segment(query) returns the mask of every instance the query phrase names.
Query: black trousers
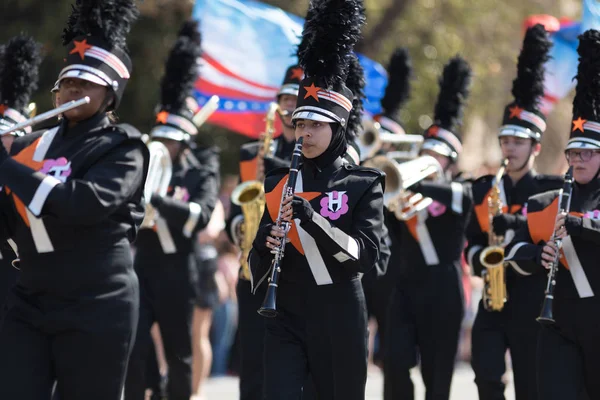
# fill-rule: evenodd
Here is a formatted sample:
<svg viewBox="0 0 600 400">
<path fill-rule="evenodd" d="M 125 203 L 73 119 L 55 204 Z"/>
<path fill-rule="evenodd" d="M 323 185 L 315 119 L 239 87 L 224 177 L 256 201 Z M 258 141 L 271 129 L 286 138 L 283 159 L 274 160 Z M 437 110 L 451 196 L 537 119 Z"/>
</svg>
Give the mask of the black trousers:
<svg viewBox="0 0 600 400">
<path fill-rule="evenodd" d="M 515 395 L 516 400 L 534 400 L 538 399 L 536 384 L 536 350 L 540 325 L 536 320 L 540 312 L 544 289 L 543 275 L 538 282 L 533 280 L 538 278 L 534 276 L 525 278 L 518 278 L 514 285 L 511 281 L 506 281 L 509 288 L 508 301 L 501 312 L 494 312 L 486 311 L 480 301 L 478 312 L 472 330 L 472 365 L 474 372 L 480 400 L 504 400 L 505 385 L 501 380 L 506 371 L 505 350 L 510 349 L 514 379 Z M 526 283 L 531 278 L 531 284 Z"/>
<path fill-rule="evenodd" d="M 12 266 L 10 260 L 4 258 L 0 260 L 0 327 L 5 313 L 5 303 L 10 290 L 16 285 L 17 280 L 19 271 Z"/>
<path fill-rule="evenodd" d="M 538 387 L 541 399 L 545 400 L 572 399 L 577 400 L 600 399 L 600 381 L 599 377 L 600 365 L 600 300 L 596 297 L 580 299 L 572 299 L 554 298 L 554 316 L 556 324 L 540 329 L 540 333 L 538 345 Z"/>
<path fill-rule="evenodd" d="M 53 384 L 57 381 L 57 393 L 61 400 L 121 400 L 128 359 L 134 341 L 138 318 L 139 298 L 137 279 L 132 271 L 130 276 L 113 285 L 111 292 L 90 293 L 84 298 L 51 297 L 47 295 L 28 293 L 18 285 L 7 301 L 9 309 L 0 332 L 0 399 L 39 400 L 50 400 Z"/>
<path fill-rule="evenodd" d="M 260 316 L 256 311 L 261 307 L 265 294 L 266 285 L 261 285 L 255 294 L 251 294 L 251 285 L 250 281 L 239 278 L 236 289 L 238 302 L 239 320 L 238 328 L 239 332 L 240 358 L 240 380 L 239 384 L 240 394 L 240 400 L 261 400 L 263 393 L 263 383 L 264 379 L 263 368 L 263 357 L 265 329 L 265 318 Z"/>
<path fill-rule="evenodd" d="M 464 309 L 461 281 L 457 267 L 452 265 L 428 267 L 418 281 L 404 283 L 395 288 L 391 302 L 388 320 L 387 347 L 384 356 L 384 399 L 389 400 L 414 398 L 414 389 L 409 370 L 417 364 L 420 355 L 421 372 L 426 390 L 426 400 L 447 400 L 449 396 Z"/>
<path fill-rule="evenodd" d="M 395 286 L 394 278 L 390 275 L 384 275 L 384 276 L 367 280 L 363 278 L 362 282 L 366 300 L 368 316 L 376 318 L 377 324 L 377 332 L 379 340 L 379 346 L 378 350 L 373 356 L 374 362 L 383 361 L 386 347 L 387 321 L 389 313 L 389 308 Z"/>
<path fill-rule="evenodd" d="M 265 400 L 297 400 L 302 398 L 302 390 L 310 373 L 314 386 L 316 398 L 332 400 L 364 400 L 367 368 L 367 322 L 365 300 L 360 280 L 356 277 L 354 280 L 322 286 L 295 285 L 281 282 L 278 292 L 278 314 L 276 318 L 266 320 L 265 352 Z"/>
<path fill-rule="evenodd" d="M 145 390 L 148 385 L 146 374 L 151 341 L 150 328 L 155 321 L 159 323 L 166 358 L 169 368 L 167 389 L 169 400 L 189 400 L 192 388 L 191 379 L 191 366 L 192 362 L 191 335 L 193 309 L 195 301 L 193 284 L 190 280 L 189 257 L 175 254 L 169 262 L 160 265 L 152 264 L 144 264 L 136 259 L 136 270 L 140 279 L 140 314 L 137 339 L 131 356 L 125 389 L 125 399 L 130 400 L 143 400 Z"/>
</svg>

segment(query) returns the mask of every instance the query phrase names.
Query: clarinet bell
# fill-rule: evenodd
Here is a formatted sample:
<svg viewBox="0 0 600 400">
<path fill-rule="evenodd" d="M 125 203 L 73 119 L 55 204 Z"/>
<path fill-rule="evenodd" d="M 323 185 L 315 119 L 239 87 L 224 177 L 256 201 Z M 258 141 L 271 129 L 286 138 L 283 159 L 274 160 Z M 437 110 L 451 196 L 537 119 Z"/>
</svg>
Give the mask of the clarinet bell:
<svg viewBox="0 0 600 400">
<path fill-rule="evenodd" d="M 258 311 L 258 314 L 264 317 L 273 318 L 277 316 L 276 303 L 276 299 L 277 285 L 270 282 L 262 305 Z"/>
<path fill-rule="evenodd" d="M 549 295 L 545 296 L 540 315 L 536 320 L 544 325 L 550 325 L 555 323 L 553 316 L 552 306 L 553 302 L 553 296 Z"/>
</svg>

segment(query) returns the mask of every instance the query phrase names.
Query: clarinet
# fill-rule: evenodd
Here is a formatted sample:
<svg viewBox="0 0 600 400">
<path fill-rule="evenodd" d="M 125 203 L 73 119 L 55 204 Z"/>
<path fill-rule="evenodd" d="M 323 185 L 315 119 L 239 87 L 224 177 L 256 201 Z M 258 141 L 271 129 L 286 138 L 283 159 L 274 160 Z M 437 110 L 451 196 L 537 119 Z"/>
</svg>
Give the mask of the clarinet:
<svg viewBox="0 0 600 400">
<path fill-rule="evenodd" d="M 548 279 L 543 303 L 540 315 L 536 320 L 544 325 L 550 325 L 555 323 L 553 316 L 553 301 L 556 282 L 556 276 L 559 266 L 560 250 L 562 243 L 562 239 L 556 237 L 556 232 L 554 232 L 550 240 L 554 243 L 557 250 L 553 260 L 550 263 L 548 275 Z M 570 167 L 564 177 L 563 187 L 559 193 L 559 206 L 558 215 L 569 212 L 570 208 L 573 185 L 572 171 L 574 167 Z"/>
<path fill-rule="evenodd" d="M 263 317 L 273 318 L 277 316 L 276 303 L 277 288 L 287 239 L 287 234 L 293 222 L 282 221 L 282 206 L 280 205 L 279 214 L 276 223 L 278 227 L 283 228 L 284 235 L 280 240 L 280 244 L 272 252 L 274 256 L 271 267 L 271 274 L 268 280 L 268 286 L 264 301 L 258 312 Z M 302 147 L 303 138 L 299 138 L 296 142 L 291 161 L 288 179 L 282 198 L 282 203 L 285 198 L 294 195 Z"/>
</svg>

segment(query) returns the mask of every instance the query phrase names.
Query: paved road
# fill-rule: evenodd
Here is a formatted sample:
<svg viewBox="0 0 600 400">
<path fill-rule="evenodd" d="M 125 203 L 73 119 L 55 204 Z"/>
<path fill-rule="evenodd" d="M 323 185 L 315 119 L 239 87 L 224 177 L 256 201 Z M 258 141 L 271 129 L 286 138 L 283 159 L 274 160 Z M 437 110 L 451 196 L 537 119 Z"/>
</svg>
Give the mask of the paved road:
<svg viewBox="0 0 600 400">
<path fill-rule="evenodd" d="M 474 376 L 470 366 L 465 364 L 460 364 L 455 371 L 452 388 L 451 400 L 478 400 L 475 383 L 473 382 Z M 237 378 L 227 378 L 215 378 L 210 380 L 206 387 L 206 400 L 238 400 Z M 367 400 L 382 400 L 382 376 L 378 369 L 372 369 L 369 373 L 367 385 Z M 421 378 L 417 368 L 412 371 L 416 388 L 416 399 L 420 400 L 424 399 L 424 392 Z M 514 400 L 514 395 L 512 383 L 508 384 L 506 394 L 506 400 Z"/>
</svg>

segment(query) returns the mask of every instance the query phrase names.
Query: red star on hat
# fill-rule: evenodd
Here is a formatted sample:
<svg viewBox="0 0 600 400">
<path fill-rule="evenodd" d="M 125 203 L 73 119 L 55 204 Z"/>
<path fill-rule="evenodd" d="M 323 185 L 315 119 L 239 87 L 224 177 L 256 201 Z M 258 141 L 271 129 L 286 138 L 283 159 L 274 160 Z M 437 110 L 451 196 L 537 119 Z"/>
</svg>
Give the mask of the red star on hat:
<svg viewBox="0 0 600 400">
<path fill-rule="evenodd" d="M 168 112 L 166 111 L 162 111 L 158 113 L 156 117 L 156 122 L 159 123 L 159 122 L 165 124 L 167 123 L 168 116 Z"/>
<path fill-rule="evenodd" d="M 303 69 L 298 67 L 299 68 L 294 68 L 291 70 L 290 79 L 294 79 L 301 80 L 303 79 L 304 73 Z"/>
<path fill-rule="evenodd" d="M 435 125 L 432 125 L 428 130 L 428 136 L 431 136 L 436 137 L 438 134 L 439 130 L 439 126 Z"/>
<path fill-rule="evenodd" d="M 304 89 L 307 91 L 304 97 L 304 99 L 309 98 L 307 97 L 312 97 L 318 102 L 319 102 L 318 93 L 321 88 L 315 86 L 314 83 L 311 83 L 311 85 L 307 87 L 308 86 L 304 86 Z"/>
<path fill-rule="evenodd" d="M 586 121 L 587 123 L 587 120 L 583 119 L 580 117 L 578 117 L 577 120 L 573 120 L 572 123 L 573 125 L 572 132 L 576 132 L 574 131 L 579 130 L 582 132 L 584 131 L 584 127 L 583 126 Z"/>
<path fill-rule="evenodd" d="M 509 118 L 511 119 L 516 118 L 520 118 L 521 113 L 523 110 L 524 109 L 516 105 L 513 105 L 515 106 L 509 108 L 510 113 Z"/>
<path fill-rule="evenodd" d="M 74 41 L 74 48 L 68 53 L 71 54 L 79 53 L 80 56 L 82 60 L 85 58 L 85 52 L 89 49 L 93 47 L 94 46 L 87 44 L 87 39 L 83 39 L 82 41 Z"/>
</svg>

